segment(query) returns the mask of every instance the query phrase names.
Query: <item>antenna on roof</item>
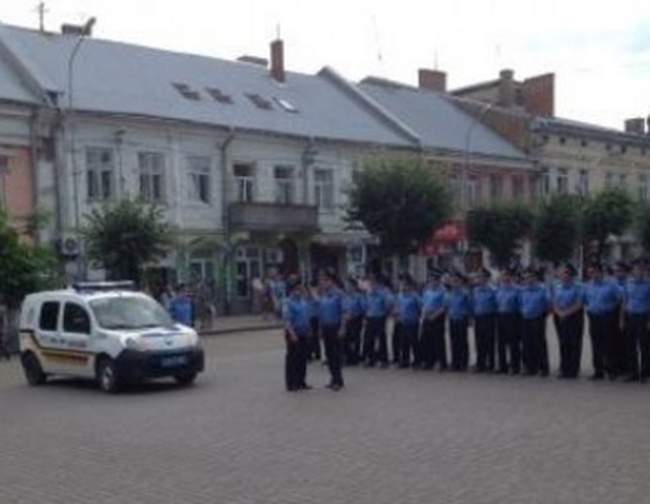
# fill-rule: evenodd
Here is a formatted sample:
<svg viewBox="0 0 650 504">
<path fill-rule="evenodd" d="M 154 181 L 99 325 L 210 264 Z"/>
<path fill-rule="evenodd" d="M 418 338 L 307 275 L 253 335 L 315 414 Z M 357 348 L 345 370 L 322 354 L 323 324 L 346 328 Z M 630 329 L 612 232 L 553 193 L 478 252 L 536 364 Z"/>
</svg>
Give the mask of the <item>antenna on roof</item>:
<svg viewBox="0 0 650 504">
<path fill-rule="evenodd" d="M 381 48 L 379 29 L 378 23 L 377 20 L 376 15 L 373 14 L 372 17 L 373 26 L 374 30 L 375 40 L 377 47 L 377 59 L 380 64 L 383 63 L 383 56 Z"/>
<path fill-rule="evenodd" d="M 281 39 L 281 25 L 279 22 L 276 26 L 276 39 L 279 40 Z"/>
<path fill-rule="evenodd" d="M 35 10 L 38 14 L 39 18 L 39 30 L 42 32 L 46 31 L 45 30 L 45 14 L 49 12 L 49 11 L 46 7 L 45 2 L 41 1 L 41 3 L 40 1 L 35 9 Z"/>
</svg>

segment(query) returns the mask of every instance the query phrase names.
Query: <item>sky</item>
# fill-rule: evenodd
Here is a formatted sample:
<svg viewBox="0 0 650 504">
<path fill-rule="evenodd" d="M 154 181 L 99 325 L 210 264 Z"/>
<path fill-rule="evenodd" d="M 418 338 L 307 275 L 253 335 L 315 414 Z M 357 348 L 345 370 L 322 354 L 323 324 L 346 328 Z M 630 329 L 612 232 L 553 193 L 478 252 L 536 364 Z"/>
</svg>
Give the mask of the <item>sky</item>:
<svg viewBox="0 0 650 504">
<path fill-rule="evenodd" d="M 416 84 L 418 68 L 436 68 L 447 71 L 450 89 L 496 78 L 502 68 L 512 68 L 517 79 L 548 72 L 556 73 L 556 115 L 618 128 L 626 118 L 650 116 L 650 0 L 544 0 L 437 0 L 433 1 L 339 0 L 238 0 L 226 2 L 215 0 L 50 0 L 46 2 L 45 27 L 57 31 L 63 22 L 81 23 L 91 16 L 97 17 L 94 37 L 229 59 L 246 54 L 268 57 L 270 41 L 279 33 L 285 42 L 285 64 L 289 70 L 312 73 L 329 64 L 352 81 L 373 75 L 412 84 Z M 1 0 L 0 21 L 9 24 L 38 28 L 37 0 Z"/>
</svg>

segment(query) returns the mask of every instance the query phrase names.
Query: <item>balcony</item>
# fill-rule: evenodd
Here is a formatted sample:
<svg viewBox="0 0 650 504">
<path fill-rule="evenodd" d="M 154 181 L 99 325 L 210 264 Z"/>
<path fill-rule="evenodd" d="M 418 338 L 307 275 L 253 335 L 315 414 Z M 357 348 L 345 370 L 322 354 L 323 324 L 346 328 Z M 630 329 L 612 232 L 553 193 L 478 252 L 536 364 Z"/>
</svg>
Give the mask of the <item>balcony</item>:
<svg viewBox="0 0 650 504">
<path fill-rule="evenodd" d="M 316 206 L 298 205 L 286 205 L 271 203 L 232 203 L 229 208 L 229 221 L 232 228 L 237 230 L 276 232 L 316 232 L 318 228 L 318 211 Z"/>
</svg>

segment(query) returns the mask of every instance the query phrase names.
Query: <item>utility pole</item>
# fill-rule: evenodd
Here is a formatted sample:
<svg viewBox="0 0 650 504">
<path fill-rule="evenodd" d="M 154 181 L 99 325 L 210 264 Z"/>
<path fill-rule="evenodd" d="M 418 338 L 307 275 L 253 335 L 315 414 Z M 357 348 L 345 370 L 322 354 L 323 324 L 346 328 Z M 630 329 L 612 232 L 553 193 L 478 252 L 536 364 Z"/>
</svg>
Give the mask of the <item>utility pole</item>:
<svg viewBox="0 0 650 504">
<path fill-rule="evenodd" d="M 39 18 L 39 28 L 40 32 L 44 32 L 45 30 L 45 14 L 49 12 L 47 8 L 46 7 L 45 2 L 41 1 L 37 6 L 35 10 L 37 11 Z"/>
</svg>

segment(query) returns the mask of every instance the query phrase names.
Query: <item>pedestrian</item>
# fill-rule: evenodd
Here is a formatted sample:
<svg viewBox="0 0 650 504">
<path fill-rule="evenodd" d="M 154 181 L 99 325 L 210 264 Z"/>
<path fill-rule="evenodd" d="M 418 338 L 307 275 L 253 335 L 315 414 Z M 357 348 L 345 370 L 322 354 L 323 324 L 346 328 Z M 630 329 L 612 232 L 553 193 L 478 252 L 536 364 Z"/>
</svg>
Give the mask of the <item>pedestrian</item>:
<svg viewBox="0 0 650 504">
<path fill-rule="evenodd" d="M 401 361 L 402 341 L 402 325 L 398 318 L 392 316 L 392 323 L 391 348 L 392 352 L 392 364 L 399 366 Z M 399 283 L 397 293 L 394 295 L 391 287 L 387 279 L 384 279 L 383 284 L 387 294 L 391 299 L 391 306 L 392 308 L 391 315 L 394 315 L 395 303 L 397 297 L 401 291 L 404 276 L 402 273 L 398 278 Z"/>
<path fill-rule="evenodd" d="M 345 358 L 346 364 L 354 366 L 358 364 L 362 359 L 361 348 L 361 334 L 363 325 L 364 311 L 364 296 L 356 279 L 348 278 L 347 290 L 345 298 L 345 310 L 347 315 L 345 349 Z"/>
<path fill-rule="evenodd" d="M 388 359 L 386 329 L 386 320 L 392 308 L 392 300 L 389 291 L 379 283 L 378 277 L 375 273 L 371 273 L 368 278 L 368 290 L 365 297 L 365 317 L 366 315 L 364 338 L 364 354 L 367 358 L 366 367 L 374 367 L 378 361 L 385 368 L 389 366 Z"/>
<path fill-rule="evenodd" d="M 496 292 L 497 316 L 497 339 L 498 371 L 501 375 L 511 373 L 515 375 L 520 373 L 522 361 L 522 346 L 519 315 L 519 287 L 513 282 L 517 272 L 506 269 L 501 272 L 499 285 Z"/>
<path fill-rule="evenodd" d="M 626 287 L 631 270 L 630 264 L 624 261 L 619 261 L 614 265 L 613 272 L 613 280 L 620 292 L 620 302 L 618 306 L 616 328 L 617 333 L 613 342 L 613 351 L 614 355 L 612 364 L 616 370 L 617 376 L 629 376 L 632 372 L 628 365 L 629 363 L 629 345 L 630 339 L 627 334 L 626 325 L 626 313 L 624 303 Z"/>
<path fill-rule="evenodd" d="M 169 303 L 169 313 L 173 320 L 189 327 L 193 327 L 195 317 L 194 312 L 194 305 L 189 290 L 185 284 L 179 284 L 175 290 L 175 294 Z"/>
<path fill-rule="evenodd" d="M 469 364 L 468 327 L 472 311 L 471 295 L 468 288 L 466 277 L 461 273 L 456 271 L 451 274 L 449 278 L 451 289 L 448 294 L 447 303 L 450 329 L 452 371 L 466 371 Z"/>
<path fill-rule="evenodd" d="M 319 302 L 318 281 L 314 279 L 310 284 L 306 292 L 306 296 L 309 309 L 310 332 L 307 344 L 308 361 L 314 360 L 319 361 L 322 355 L 321 348 L 319 321 Z"/>
<path fill-rule="evenodd" d="M 420 344 L 424 369 L 432 369 L 438 364 L 440 372 L 448 369 L 445 336 L 446 308 L 446 300 L 447 294 L 441 280 L 443 274 L 442 270 L 436 268 L 431 271 L 427 284 L 422 295 L 422 324 Z"/>
<path fill-rule="evenodd" d="M 479 373 L 494 371 L 495 365 L 495 343 L 496 317 L 497 307 L 495 290 L 489 285 L 490 273 L 487 269 L 482 268 L 475 277 L 475 284 L 472 294 L 475 340 L 475 344 L 477 356 L 475 371 Z"/>
<path fill-rule="evenodd" d="M 268 277 L 269 277 L 268 283 L 269 291 L 275 315 L 279 318 L 281 317 L 282 309 L 284 300 L 287 293 L 287 284 L 276 268 L 270 268 Z"/>
<path fill-rule="evenodd" d="M 520 312 L 522 319 L 523 358 L 527 376 L 539 375 L 545 377 L 549 375 L 548 353 L 546 339 L 546 320 L 549 310 L 548 292 L 540 282 L 541 274 L 530 267 L 524 274 L 524 283 L 520 291 L 519 302 Z"/>
<path fill-rule="evenodd" d="M 650 339 L 648 333 L 648 324 L 650 313 L 650 280 L 644 275 L 647 265 L 645 261 L 639 259 L 633 263 L 631 277 L 626 284 L 624 298 L 624 309 L 626 318 L 628 362 L 627 367 L 629 374 L 624 381 L 628 382 L 638 381 L 645 382 L 650 376 Z"/>
<path fill-rule="evenodd" d="M 295 280 L 288 285 L 289 297 L 284 301 L 283 310 L 283 318 L 285 325 L 285 341 L 286 345 L 285 368 L 285 383 L 287 391 L 292 392 L 311 389 L 312 387 L 306 383 L 306 377 L 308 342 L 310 329 L 309 320 L 309 308 L 302 284 L 299 280 Z"/>
<path fill-rule="evenodd" d="M 415 368 L 419 367 L 421 362 L 421 356 L 420 347 L 418 339 L 419 333 L 419 326 L 421 311 L 421 299 L 417 292 L 415 283 L 410 275 L 406 274 L 402 278 L 402 282 L 401 291 L 397 298 L 394 309 L 395 317 L 401 328 L 401 336 L 400 340 L 401 350 L 401 355 L 400 368 L 407 368 L 411 366 Z"/>
<path fill-rule="evenodd" d="M 572 264 L 568 263 L 560 269 L 560 281 L 556 286 L 553 293 L 553 311 L 557 319 L 557 331 L 560 353 L 560 367 L 558 378 L 565 379 L 575 379 L 579 376 L 582 351 L 582 346 L 584 327 L 584 311 L 583 306 L 584 294 L 582 286 L 576 280 L 577 270 Z"/>
<path fill-rule="evenodd" d="M 338 287 L 339 283 L 334 273 L 325 273 L 321 279 L 322 288 L 319 300 L 319 319 L 320 329 L 325 348 L 327 362 L 331 377 L 330 381 L 327 387 L 334 391 L 340 391 L 344 386 L 342 371 L 342 355 L 345 323 L 344 294 Z"/>
<path fill-rule="evenodd" d="M 611 380 L 615 380 L 617 376 L 617 367 L 615 363 L 615 350 L 617 346 L 616 338 L 620 336 L 617 330 L 618 316 L 618 307 L 621 301 L 621 292 L 614 282 L 604 278 L 603 268 L 601 264 L 595 263 L 588 268 L 589 280 L 585 286 L 584 293 L 584 303 L 588 314 L 594 372 L 590 380 L 603 380 L 606 372 Z"/>
</svg>

